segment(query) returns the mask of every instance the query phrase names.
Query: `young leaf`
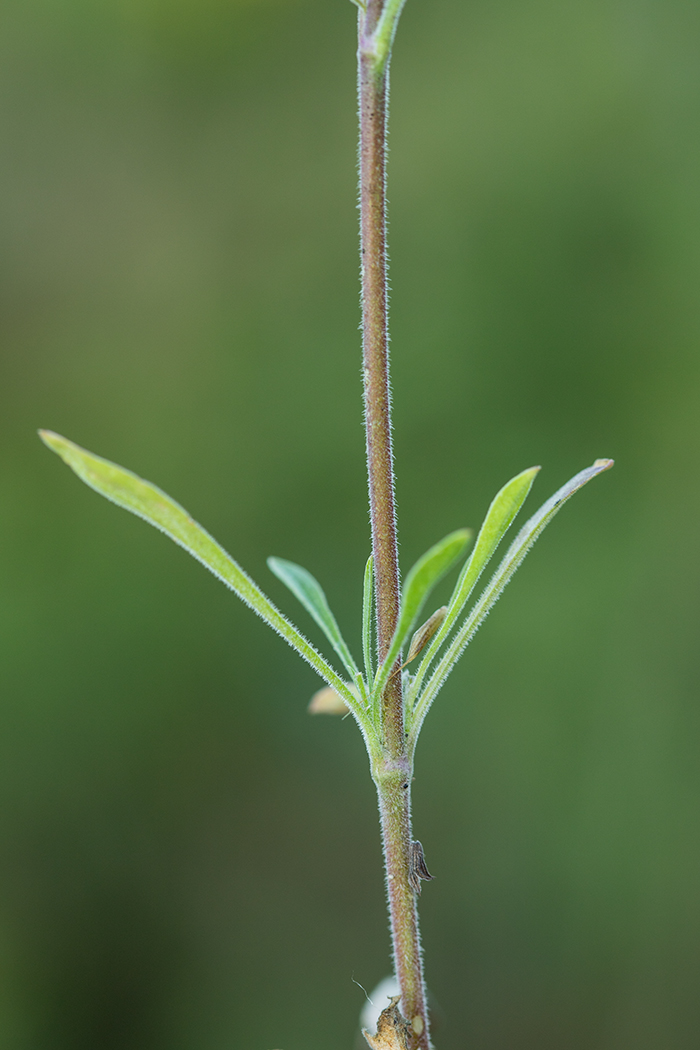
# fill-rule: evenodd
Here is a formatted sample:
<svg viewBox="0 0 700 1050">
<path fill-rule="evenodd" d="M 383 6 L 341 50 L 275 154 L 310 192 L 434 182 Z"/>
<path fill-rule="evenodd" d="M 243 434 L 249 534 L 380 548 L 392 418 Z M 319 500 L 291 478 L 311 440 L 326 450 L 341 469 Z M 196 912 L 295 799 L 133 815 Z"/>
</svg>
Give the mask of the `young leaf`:
<svg viewBox="0 0 700 1050">
<path fill-rule="evenodd" d="M 409 645 L 409 650 L 404 665 L 405 666 L 412 662 L 424 649 L 438 631 L 447 614 L 448 606 L 442 606 L 435 611 L 429 618 L 414 634 Z"/>
<path fill-rule="evenodd" d="M 313 618 L 326 635 L 352 678 L 359 673 L 358 669 L 348 648 L 328 604 L 325 594 L 316 579 L 304 568 L 284 559 L 270 557 L 267 561 L 269 568 L 291 591 Z"/>
<path fill-rule="evenodd" d="M 59 455 L 87 485 L 116 504 L 149 522 L 186 550 L 231 589 L 271 627 L 281 635 L 347 703 L 361 722 L 361 709 L 354 695 L 332 668 L 290 621 L 286 619 L 230 555 L 177 503 L 155 486 L 122 467 L 86 451 L 67 439 L 49 431 L 39 431 L 45 444 Z"/>
<path fill-rule="evenodd" d="M 442 577 L 463 554 L 472 534 L 470 529 L 461 529 L 450 534 L 427 551 L 410 570 L 405 581 L 399 613 L 399 619 L 386 657 L 378 671 L 374 691 L 376 696 L 381 696 L 389 677 L 391 670 L 405 640 L 414 624 L 428 595 Z"/>
<path fill-rule="evenodd" d="M 552 496 L 522 528 L 509 548 L 493 576 L 439 662 L 419 699 L 412 719 L 411 734 L 414 744 L 426 714 L 437 693 L 478 628 L 488 614 L 532 546 L 550 521 L 569 498 L 589 481 L 615 464 L 612 459 L 600 459 L 573 477 Z"/>
<path fill-rule="evenodd" d="M 374 667 L 372 653 L 372 619 L 374 588 L 373 555 L 369 555 L 365 569 L 363 587 L 363 606 L 362 629 L 363 656 L 367 689 L 371 694 L 374 676 Z"/>
<path fill-rule="evenodd" d="M 533 467 L 522 472 L 506 483 L 493 499 L 480 530 L 472 552 L 459 577 L 449 603 L 447 613 L 442 624 L 433 639 L 418 668 L 411 690 L 412 696 L 417 696 L 428 668 L 463 609 L 480 576 L 528 495 L 539 467 Z"/>
<path fill-rule="evenodd" d="M 404 662 L 391 673 L 390 679 L 415 660 L 438 630 L 446 615 L 447 611 L 447 606 L 442 606 L 434 612 L 422 626 L 413 634 L 409 647 L 408 653 Z"/>
</svg>

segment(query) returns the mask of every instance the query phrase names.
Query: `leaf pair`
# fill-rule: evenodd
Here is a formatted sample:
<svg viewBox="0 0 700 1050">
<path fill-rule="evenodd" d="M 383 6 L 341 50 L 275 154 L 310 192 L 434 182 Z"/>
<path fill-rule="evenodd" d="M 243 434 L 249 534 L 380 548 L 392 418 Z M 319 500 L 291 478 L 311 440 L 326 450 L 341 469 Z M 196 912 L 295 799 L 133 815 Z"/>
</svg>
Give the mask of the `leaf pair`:
<svg viewBox="0 0 700 1050">
<path fill-rule="evenodd" d="M 313 576 L 305 569 L 291 562 L 276 558 L 267 559 L 269 567 L 284 582 L 321 628 L 339 656 L 364 701 L 369 700 L 373 714 L 378 708 L 380 699 L 392 674 L 397 672 L 394 666 L 429 594 L 443 576 L 463 554 L 472 535 L 471 530 L 461 529 L 450 534 L 427 551 L 408 573 L 403 589 L 398 622 L 387 654 L 374 679 L 371 641 L 372 629 L 373 559 L 368 560 L 365 572 L 363 604 L 363 651 L 365 667 L 365 678 L 361 674 L 345 642 L 322 589 Z M 417 631 L 412 640 L 407 662 L 413 660 L 430 640 L 445 615 L 440 609 Z"/>
<path fill-rule="evenodd" d="M 408 699 L 410 736 L 414 747 L 427 712 L 435 697 L 478 628 L 488 614 L 528 552 L 546 526 L 569 498 L 590 480 L 614 465 L 611 459 L 600 459 L 573 477 L 552 496 L 520 530 L 491 579 L 453 638 L 422 691 L 421 687 L 430 665 L 467 602 L 480 576 L 527 495 L 539 467 L 523 472 L 504 486 L 492 503 L 478 537 L 471 557 L 463 569 L 448 607 L 447 615 L 423 659 L 411 685 Z"/>
<path fill-rule="evenodd" d="M 413 684 L 412 692 L 414 696 L 418 694 L 426 671 L 460 615 L 483 571 L 528 495 L 540 467 L 533 467 L 514 477 L 500 490 L 492 502 L 479 532 L 474 548 L 459 577 L 447 608 L 447 613 L 420 665 Z"/>
<path fill-rule="evenodd" d="M 49 431 L 39 431 L 43 441 L 65 461 L 83 481 L 105 497 L 154 525 L 183 547 L 231 589 L 308 662 L 354 714 L 369 745 L 374 733 L 373 720 L 389 678 L 399 670 L 397 661 L 429 595 L 442 576 L 462 557 L 471 538 L 471 530 L 458 529 L 430 548 L 411 569 L 404 582 L 397 625 L 388 651 L 375 676 L 373 667 L 372 618 L 374 582 L 372 557 L 367 562 L 364 580 L 362 637 L 364 665 L 364 677 L 346 644 L 320 585 L 308 571 L 284 559 L 269 558 L 269 567 L 300 601 L 323 631 L 339 657 L 351 682 L 347 684 L 301 632 L 282 614 L 238 564 L 180 505 L 151 483 Z M 447 607 L 437 610 L 412 638 L 407 663 L 424 653 L 406 696 L 407 726 L 412 748 L 435 696 L 473 636 L 537 538 L 565 502 L 588 481 L 613 465 L 613 460 L 599 460 L 566 483 L 522 528 L 484 590 L 456 632 L 425 684 L 431 665 L 456 625 L 478 581 L 529 492 L 539 467 L 530 468 L 510 480 L 493 499 L 472 551 L 461 572 Z"/>
<path fill-rule="evenodd" d="M 321 628 L 339 656 L 364 701 L 369 701 L 373 715 L 377 711 L 381 697 L 391 676 L 400 669 L 394 665 L 432 589 L 463 554 L 472 535 L 471 530 L 461 529 L 450 534 L 432 547 L 421 557 L 408 574 L 403 588 L 397 625 L 386 656 L 374 677 L 372 656 L 371 627 L 373 581 L 373 562 L 370 556 L 365 571 L 363 606 L 363 651 L 365 666 L 365 678 L 359 671 L 327 602 L 324 592 L 313 576 L 305 569 L 291 562 L 276 558 L 267 559 L 269 567 L 284 582 Z M 428 643 L 439 627 L 447 613 L 446 609 L 433 614 L 412 638 L 407 663 L 413 660 Z"/>
<path fill-rule="evenodd" d="M 424 554 L 410 571 L 404 584 L 398 622 L 388 653 L 378 670 L 375 680 L 373 669 L 372 618 L 374 577 L 372 556 L 368 560 L 365 571 L 363 602 L 363 653 L 366 675 L 361 674 L 340 631 L 321 586 L 307 570 L 291 562 L 277 558 L 268 558 L 269 567 L 297 598 L 322 630 L 338 655 L 363 700 L 369 701 L 374 713 L 403 646 L 411 631 L 429 594 L 439 580 L 463 554 L 472 534 L 470 530 L 462 529 L 450 534 Z M 413 639 L 409 660 L 414 658 L 431 637 L 435 613 Z"/>
</svg>

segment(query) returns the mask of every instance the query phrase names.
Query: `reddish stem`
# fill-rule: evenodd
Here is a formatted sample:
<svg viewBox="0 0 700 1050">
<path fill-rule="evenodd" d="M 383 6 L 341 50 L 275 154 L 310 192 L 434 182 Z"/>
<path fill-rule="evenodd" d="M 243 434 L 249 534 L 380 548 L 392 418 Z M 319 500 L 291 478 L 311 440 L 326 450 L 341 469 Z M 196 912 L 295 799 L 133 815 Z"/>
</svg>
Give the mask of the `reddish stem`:
<svg viewBox="0 0 700 1050">
<path fill-rule="evenodd" d="M 378 63 L 371 38 L 382 10 L 384 0 L 369 0 L 366 16 L 360 15 L 358 66 L 360 126 L 360 178 L 362 313 L 365 418 L 369 490 L 376 596 L 378 652 L 380 663 L 386 655 L 397 623 L 400 599 L 391 433 L 386 232 L 386 148 L 388 100 L 388 62 Z M 406 746 L 401 674 L 390 677 L 381 700 L 380 720 L 382 752 L 373 763 L 372 771 L 378 793 L 385 861 L 395 969 L 401 986 L 403 1012 L 409 1023 L 414 1048 L 431 1050 L 429 1034 L 415 893 L 409 882 L 412 837 L 410 807 L 412 765 Z"/>
</svg>

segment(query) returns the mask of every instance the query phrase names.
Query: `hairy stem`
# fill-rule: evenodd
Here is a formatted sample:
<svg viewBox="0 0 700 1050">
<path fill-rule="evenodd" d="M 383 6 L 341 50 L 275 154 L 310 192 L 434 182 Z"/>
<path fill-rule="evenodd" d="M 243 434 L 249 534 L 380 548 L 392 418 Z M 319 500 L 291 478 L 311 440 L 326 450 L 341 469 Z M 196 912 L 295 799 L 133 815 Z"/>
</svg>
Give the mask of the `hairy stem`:
<svg viewBox="0 0 700 1050">
<path fill-rule="evenodd" d="M 401 1009 L 410 1025 L 413 1047 L 426 1050 L 431 1047 L 425 991 L 422 968 L 422 957 L 417 908 L 417 896 L 411 884 L 411 850 L 412 838 L 410 804 L 412 764 L 407 758 L 399 762 L 385 761 L 380 769 L 373 770 L 378 795 L 383 843 L 395 970 L 401 989 Z"/>
<path fill-rule="evenodd" d="M 379 663 L 386 657 L 398 619 L 400 599 L 391 431 L 386 232 L 386 154 L 389 51 L 401 5 L 394 0 L 369 0 L 366 12 L 359 10 L 358 78 L 360 129 L 360 180 L 362 315 L 365 418 Z M 391 676 L 380 700 L 379 723 L 382 753 L 374 758 L 372 771 L 378 793 L 383 840 L 395 967 L 401 988 L 403 1013 L 410 1022 L 415 1048 L 430 1049 L 415 893 L 409 882 L 411 850 L 410 787 L 413 766 L 407 756 L 401 674 Z"/>
<path fill-rule="evenodd" d="M 363 52 L 361 38 L 359 59 L 361 251 L 364 389 L 367 458 L 377 607 L 378 642 L 380 660 L 386 655 L 398 618 L 399 592 L 390 408 L 386 243 L 385 188 L 387 92 L 386 73 L 377 73 L 374 54 Z"/>
</svg>

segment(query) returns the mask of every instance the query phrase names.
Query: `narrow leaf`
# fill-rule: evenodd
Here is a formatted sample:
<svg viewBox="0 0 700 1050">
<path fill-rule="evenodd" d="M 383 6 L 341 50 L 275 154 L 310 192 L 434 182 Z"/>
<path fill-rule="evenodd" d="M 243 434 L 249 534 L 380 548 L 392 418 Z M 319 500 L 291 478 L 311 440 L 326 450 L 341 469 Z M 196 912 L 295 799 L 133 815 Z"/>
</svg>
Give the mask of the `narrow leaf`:
<svg viewBox="0 0 700 1050">
<path fill-rule="evenodd" d="M 311 665 L 326 682 L 342 696 L 361 721 L 362 715 L 357 700 L 334 670 L 297 629 L 279 611 L 228 553 L 177 503 L 155 486 L 122 467 L 86 451 L 70 441 L 50 431 L 39 431 L 42 440 L 65 461 L 84 482 L 106 498 L 155 526 L 186 550 L 231 589 Z"/>
<path fill-rule="evenodd" d="M 447 613 L 429 648 L 420 663 L 411 690 L 413 697 L 417 696 L 426 673 L 436 654 L 449 634 L 468 600 L 479 578 L 528 495 L 540 467 L 533 467 L 522 472 L 506 483 L 493 499 L 480 530 L 472 552 L 459 577 L 449 603 Z"/>
<path fill-rule="evenodd" d="M 463 554 L 472 534 L 470 529 L 461 529 L 450 534 L 432 547 L 420 558 L 408 573 L 403 589 L 398 622 L 387 655 L 378 672 L 374 691 L 376 696 L 380 697 L 386 685 L 393 665 L 429 594 L 441 578 Z"/>
<path fill-rule="evenodd" d="M 343 638 L 337 623 L 329 607 L 325 594 L 317 580 L 305 568 L 283 559 L 270 557 L 267 562 L 270 569 L 292 592 L 323 631 L 343 663 L 352 678 L 359 673 L 357 667 Z"/>
<path fill-rule="evenodd" d="M 371 694 L 374 676 L 374 666 L 372 652 L 372 619 L 374 592 L 373 556 L 371 553 L 366 564 L 363 585 L 363 607 L 362 630 L 363 656 L 367 689 Z"/>
<path fill-rule="evenodd" d="M 530 549 L 544 529 L 568 499 L 588 482 L 614 465 L 614 461 L 610 459 L 600 459 L 573 477 L 552 496 L 522 528 L 509 548 L 496 571 L 442 657 L 430 678 L 416 706 L 411 729 L 412 738 L 415 742 L 426 713 L 439 690 L 480 625 L 488 614 Z"/>
<path fill-rule="evenodd" d="M 380 73 L 388 60 L 393 43 L 399 19 L 405 0 L 386 0 L 378 23 L 373 35 L 373 40 L 376 64 L 376 72 Z"/>
</svg>

